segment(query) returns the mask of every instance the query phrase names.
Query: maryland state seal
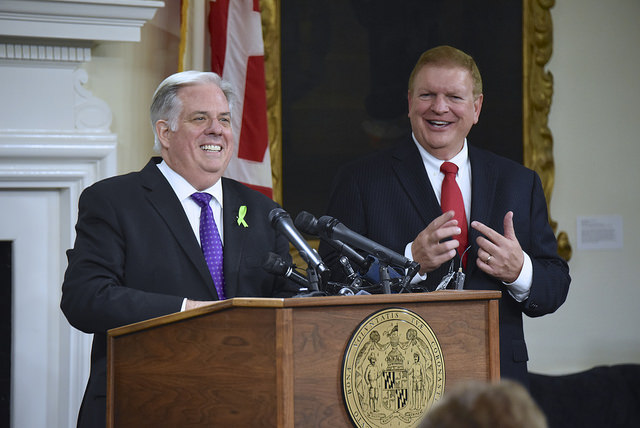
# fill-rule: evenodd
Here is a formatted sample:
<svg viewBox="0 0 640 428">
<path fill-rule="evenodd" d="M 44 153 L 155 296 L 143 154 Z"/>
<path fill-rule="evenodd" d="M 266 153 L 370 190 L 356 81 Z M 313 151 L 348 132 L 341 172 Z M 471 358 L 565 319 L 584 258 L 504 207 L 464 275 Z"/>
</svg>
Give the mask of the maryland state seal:
<svg viewBox="0 0 640 428">
<path fill-rule="evenodd" d="M 443 395 L 445 376 L 444 360 L 440 346 L 435 335 L 429 326 L 420 316 L 409 310 L 390 308 L 374 313 L 364 320 L 352 335 L 345 353 L 342 374 L 342 387 L 347 410 L 355 426 L 378 428 L 413 427 L 417 425 L 426 411 Z"/>
</svg>

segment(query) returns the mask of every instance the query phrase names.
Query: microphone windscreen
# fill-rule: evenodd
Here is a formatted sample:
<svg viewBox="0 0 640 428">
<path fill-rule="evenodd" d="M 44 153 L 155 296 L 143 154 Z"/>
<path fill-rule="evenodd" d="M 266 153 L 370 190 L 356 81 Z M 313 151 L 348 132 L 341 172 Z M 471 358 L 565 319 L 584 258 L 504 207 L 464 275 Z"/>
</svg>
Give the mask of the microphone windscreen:
<svg viewBox="0 0 640 428">
<path fill-rule="evenodd" d="M 288 267 L 284 260 L 278 255 L 272 252 L 269 252 L 264 261 L 262 265 L 263 269 L 270 273 L 278 275 L 284 275 L 287 271 Z"/>
<path fill-rule="evenodd" d="M 318 236 L 319 231 L 318 224 L 318 220 L 311 214 L 305 211 L 302 211 L 297 215 L 294 223 L 296 227 L 301 231 L 310 235 Z"/>
<path fill-rule="evenodd" d="M 284 216 L 288 216 L 288 213 L 283 209 L 279 207 L 275 207 L 277 208 L 274 208 L 269 212 L 268 217 L 269 220 L 274 226 L 278 219 L 279 219 Z"/>
</svg>

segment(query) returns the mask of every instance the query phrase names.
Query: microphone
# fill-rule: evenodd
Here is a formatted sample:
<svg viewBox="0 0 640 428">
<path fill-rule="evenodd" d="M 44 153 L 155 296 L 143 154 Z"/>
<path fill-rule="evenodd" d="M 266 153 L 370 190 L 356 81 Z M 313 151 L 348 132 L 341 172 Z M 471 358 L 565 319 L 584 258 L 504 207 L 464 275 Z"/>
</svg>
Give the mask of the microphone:
<svg viewBox="0 0 640 428">
<path fill-rule="evenodd" d="M 382 262 L 400 267 L 414 270 L 417 263 L 355 232 L 351 230 L 334 218 L 329 216 L 323 216 L 318 219 L 318 228 L 321 236 L 325 236 L 331 239 L 338 239 L 371 254 Z"/>
<path fill-rule="evenodd" d="M 341 241 L 336 239 L 329 239 L 325 236 L 321 236 L 325 242 L 326 242 L 338 253 L 345 256 L 359 266 L 361 274 L 368 271 L 373 261 L 374 260 L 370 257 L 365 258 L 353 249 Z M 301 231 L 310 235 L 316 236 L 320 236 L 321 232 L 318 224 L 318 220 L 311 214 L 305 211 L 302 211 L 296 216 L 295 225 Z"/>
<path fill-rule="evenodd" d="M 272 274 L 283 276 L 292 280 L 300 286 L 308 288 L 310 284 L 307 278 L 295 271 L 293 266 L 277 254 L 269 252 L 262 265 L 263 269 Z"/>
<path fill-rule="evenodd" d="M 311 248 L 295 227 L 289 214 L 281 208 L 277 207 L 270 211 L 268 217 L 273 227 L 280 232 L 284 234 L 299 252 L 303 260 L 309 264 L 318 274 L 323 279 L 328 278 L 329 270 L 320 258 L 315 249 Z"/>
<path fill-rule="evenodd" d="M 317 236 L 319 233 L 318 222 L 316 218 L 310 213 L 305 211 L 301 211 L 296 217 L 295 222 L 295 226 L 300 230 L 310 235 Z"/>
</svg>

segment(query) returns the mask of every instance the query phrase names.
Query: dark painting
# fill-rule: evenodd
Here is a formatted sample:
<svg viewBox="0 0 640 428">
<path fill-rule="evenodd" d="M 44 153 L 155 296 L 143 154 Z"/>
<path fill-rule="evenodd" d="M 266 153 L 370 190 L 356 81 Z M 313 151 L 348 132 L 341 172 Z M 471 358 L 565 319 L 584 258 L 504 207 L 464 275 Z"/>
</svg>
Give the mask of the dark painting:
<svg viewBox="0 0 640 428">
<path fill-rule="evenodd" d="M 329 2 L 297 0 L 281 2 L 282 70 L 283 188 L 283 206 L 294 216 L 303 209 L 319 217 L 324 213 L 335 173 L 340 166 L 360 156 L 388 147 L 411 135 L 407 113 L 407 84 L 410 72 L 421 53 L 434 46 L 446 44 L 459 48 L 475 58 L 483 78 L 484 101 L 479 123 L 472 129 L 468 142 L 522 163 L 522 2 L 510 0 L 468 1 L 414 0 L 392 2 L 377 0 L 336 0 Z"/>
</svg>

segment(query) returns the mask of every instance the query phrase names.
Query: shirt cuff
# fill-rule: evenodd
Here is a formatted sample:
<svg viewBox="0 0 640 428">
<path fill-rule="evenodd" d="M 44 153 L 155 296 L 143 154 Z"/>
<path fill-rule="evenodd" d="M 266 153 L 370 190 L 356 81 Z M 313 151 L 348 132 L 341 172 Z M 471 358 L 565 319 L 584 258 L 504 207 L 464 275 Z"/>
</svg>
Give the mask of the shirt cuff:
<svg viewBox="0 0 640 428">
<path fill-rule="evenodd" d="M 414 284 L 418 283 L 427 279 L 427 273 L 423 274 L 418 273 L 411 279 L 410 284 Z M 413 261 L 414 261 L 413 258 L 411 250 L 412 245 L 413 241 L 405 245 L 404 256 L 407 258 Z"/>
<path fill-rule="evenodd" d="M 533 268 L 531 259 L 523 250 L 524 262 L 520 274 L 514 282 L 510 283 L 502 283 L 506 286 L 509 293 L 516 301 L 521 302 L 525 301 L 529 297 L 532 284 L 533 274 Z"/>
<path fill-rule="evenodd" d="M 180 312 L 184 312 L 186 307 L 186 304 L 188 299 L 186 298 L 184 298 L 181 306 Z"/>
</svg>

